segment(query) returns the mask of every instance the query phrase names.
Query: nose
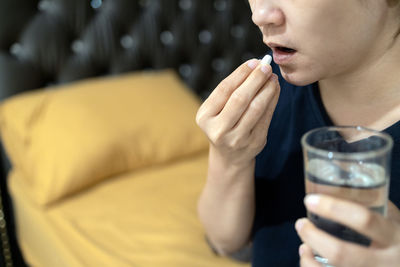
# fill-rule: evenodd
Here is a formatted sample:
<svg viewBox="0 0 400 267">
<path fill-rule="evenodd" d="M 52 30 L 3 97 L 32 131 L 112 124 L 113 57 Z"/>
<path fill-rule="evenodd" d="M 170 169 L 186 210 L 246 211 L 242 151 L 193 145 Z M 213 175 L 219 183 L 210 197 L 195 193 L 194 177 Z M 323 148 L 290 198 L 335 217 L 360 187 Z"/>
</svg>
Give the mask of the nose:
<svg viewBox="0 0 400 267">
<path fill-rule="evenodd" d="M 269 25 L 270 26 L 280 26 L 284 24 L 285 22 L 285 16 L 283 12 L 279 7 L 270 4 L 264 3 L 268 1 L 255 1 L 256 3 L 253 9 L 252 19 L 255 24 L 260 27 Z"/>
</svg>

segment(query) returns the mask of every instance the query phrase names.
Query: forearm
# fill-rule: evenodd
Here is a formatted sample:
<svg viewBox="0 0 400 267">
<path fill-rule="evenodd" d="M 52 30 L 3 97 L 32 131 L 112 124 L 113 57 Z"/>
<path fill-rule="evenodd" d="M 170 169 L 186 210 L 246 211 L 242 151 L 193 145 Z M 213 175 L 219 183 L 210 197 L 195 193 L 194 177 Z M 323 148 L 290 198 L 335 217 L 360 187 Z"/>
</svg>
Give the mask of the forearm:
<svg viewBox="0 0 400 267">
<path fill-rule="evenodd" d="M 236 251 L 244 246 L 249 240 L 254 217 L 254 160 L 242 166 L 229 166 L 215 151 L 211 148 L 210 150 L 208 175 L 206 184 L 199 200 L 198 207 L 199 216 L 205 228 L 208 237 L 220 254 L 229 254 Z"/>
<path fill-rule="evenodd" d="M 273 74 L 270 66 L 271 58 L 268 54 L 261 61 L 254 59 L 248 61 L 240 66 L 231 74 L 223 80 L 200 107 L 196 117 L 196 121 L 200 127 L 206 134 L 210 141 L 210 150 L 208 178 L 198 204 L 199 216 L 211 241 L 220 254 L 229 254 L 243 247 L 249 240 L 254 219 L 255 207 L 254 180 L 255 156 L 265 147 L 269 124 L 279 96 L 280 89 L 277 76 Z"/>
</svg>

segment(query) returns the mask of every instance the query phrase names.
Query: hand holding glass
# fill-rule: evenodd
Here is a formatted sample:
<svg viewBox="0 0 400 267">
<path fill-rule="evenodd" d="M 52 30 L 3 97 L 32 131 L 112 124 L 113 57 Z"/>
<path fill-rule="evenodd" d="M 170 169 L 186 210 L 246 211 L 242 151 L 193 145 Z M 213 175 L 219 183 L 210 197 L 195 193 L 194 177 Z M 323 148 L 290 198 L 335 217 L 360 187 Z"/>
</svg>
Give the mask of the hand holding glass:
<svg viewBox="0 0 400 267">
<path fill-rule="evenodd" d="M 301 141 L 303 149 L 306 193 L 325 194 L 359 203 L 380 214 L 386 216 L 390 174 L 391 152 L 393 144 L 392 138 L 387 134 L 360 127 L 327 127 L 315 129 L 308 132 L 303 136 Z M 309 212 L 308 217 L 317 227 L 341 239 L 369 247 L 370 242 L 369 238 L 354 231 L 347 227 Z M 323 258 L 316 256 L 317 261 L 324 262 Z"/>
</svg>

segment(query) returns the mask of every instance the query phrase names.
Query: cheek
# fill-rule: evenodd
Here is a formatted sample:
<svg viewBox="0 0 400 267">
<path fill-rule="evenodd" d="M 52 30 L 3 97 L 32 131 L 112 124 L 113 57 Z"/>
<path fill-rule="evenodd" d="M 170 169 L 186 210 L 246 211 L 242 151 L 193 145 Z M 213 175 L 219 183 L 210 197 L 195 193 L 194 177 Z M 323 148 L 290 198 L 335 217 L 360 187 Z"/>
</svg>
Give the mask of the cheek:
<svg viewBox="0 0 400 267">
<path fill-rule="evenodd" d="M 335 1 L 323 0 L 312 0 L 312 3 L 307 4 L 306 7 L 300 7 L 288 10 L 288 26 L 290 31 L 300 43 L 302 45 L 304 41 L 305 47 L 306 49 L 308 47 L 313 50 L 318 49 L 322 49 L 326 46 L 330 46 L 342 38 L 342 31 L 345 31 L 353 21 L 349 22 L 348 11 L 344 12 L 342 7 L 336 7 Z"/>
<path fill-rule="evenodd" d="M 306 54 L 300 54 L 297 60 L 293 64 L 286 66 L 280 66 L 280 70 L 283 77 L 286 80 L 290 83 L 299 86 L 307 85 L 336 75 L 344 69 L 343 62 L 345 62 L 337 52 L 333 50 L 333 48 L 325 46 L 319 47 L 314 46 L 310 52 Z"/>
<path fill-rule="evenodd" d="M 295 66 L 296 71 L 285 70 L 288 76 L 292 80 L 296 80 L 296 83 L 300 82 L 308 84 L 337 74 L 346 66 L 342 65 L 353 56 L 351 51 L 355 51 L 350 47 L 348 42 L 349 38 L 343 36 L 336 30 L 326 30 L 332 26 L 328 23 L 324 25 L 315 24 L 308 27 L 306 31 L 302 29 L 296 32 L 296 39 L 301 40 L 299 43 L 299 56 L 298 61 Z"/>
</svg>

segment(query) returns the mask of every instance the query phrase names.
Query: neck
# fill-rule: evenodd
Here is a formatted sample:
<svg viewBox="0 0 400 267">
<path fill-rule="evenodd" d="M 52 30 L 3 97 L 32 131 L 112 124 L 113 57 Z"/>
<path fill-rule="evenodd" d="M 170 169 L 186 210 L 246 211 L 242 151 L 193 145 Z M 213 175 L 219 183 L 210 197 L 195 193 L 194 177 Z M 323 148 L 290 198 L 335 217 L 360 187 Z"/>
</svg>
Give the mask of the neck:
<svg viewBox="0 0 400 267">
<path fill-rule="evenodd" d="M 400 94 L 400 77 L 399 73 L 400 69 L 400 36 L 390 48 L 382 53 L 377 53 L 359 63 L 359 66 L 348 72 L 319 81 L 319 85 L 322 93 L 335 98 L 341 98 L 345 101 L 356 105 L 360 105 L 371 102 L 371 99 L 378 100 L 383 100 L 388 96 L 393 97 Z"/>
<path fill-rule="evenodd" d="M 383 52 L 370 55 L 361 63 L 351 71 L 319 81 L 321 96 L 328 113 L 335 124 L 345 124 L 360 125 L 373 128 L 380 130 L 397 121 L 400 120 L 399 110 L 400 110 L 400 77 L 399 73 L 400 67 L 400 37 L 394 41 L 385 49 L 381 49 Z"/>
</svg>

